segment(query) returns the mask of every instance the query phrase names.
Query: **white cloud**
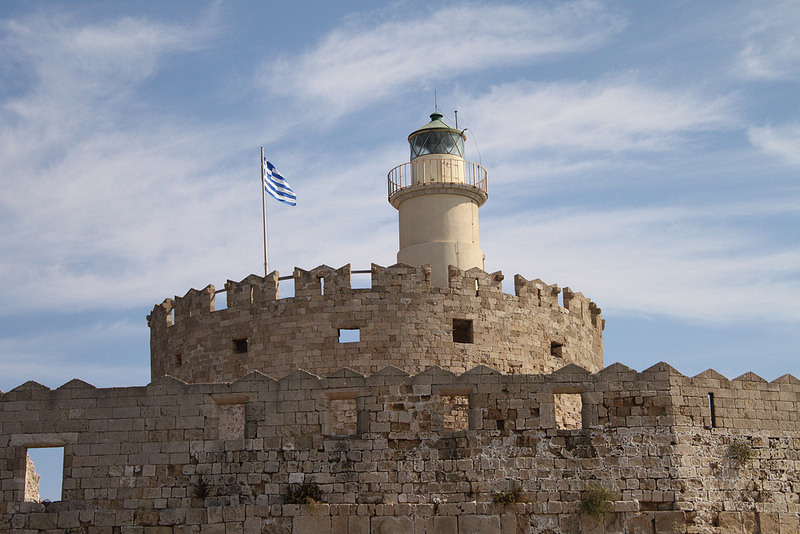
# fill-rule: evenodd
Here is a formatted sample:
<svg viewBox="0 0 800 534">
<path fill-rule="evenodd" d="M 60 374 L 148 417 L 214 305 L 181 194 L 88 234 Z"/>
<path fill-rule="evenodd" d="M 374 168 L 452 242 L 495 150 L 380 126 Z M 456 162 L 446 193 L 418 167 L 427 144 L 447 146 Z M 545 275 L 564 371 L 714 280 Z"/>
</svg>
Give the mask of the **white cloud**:
<svg viewBox="0 0 800 534">
<path fill-rule="evenodd" d="M 652 87 L 624 77 L 592 83 L 555 82 L 551 83 L 516 82 L 493 87 L 490 93 L 472 98 L 460 99 L 471 129 L 479 132 L 484 151 L 500 156 L 538 149 L 578 150 L 592 152 L 660 151 L 673 148 L 690 133 L 731 127 L 735 122 L 734 98 L 727 96 L 707 96 L 691 89 L 671 90 Z"/>
<path fill-rule="evenodd" d="M 0 237 L 0 272 L 9 285 L 5 296 L 19 302 L 22 308 L 73 305 L 127 306 L 149 287 L 144 265 L 156 267 L 151 275 L 174 281 L 180 269 L 179 255 L 202 264 L 208 255 L 203 238 L 227 244 L 214 251 L 222 256 L 235 256 L 227 247 L 241 246 L 241 232 L 230 238 L 225 229 L 212 224 L 241 201 L 243 185 L 235 180 L 242 168 L 220 169 L 220 160 L 241 146 L 240 139 L 219 127 L 192 128 L 172 117 L 150 114 L 135 94 L 137 86 L 157 72 L 159 61 L 168 55 L 196 49 L 210 30 L 204 21 L 199 27 L 170 26 L 127 18 L 102 24 L 80 25 L 57 15 L 4 22 L 2 44 L 6 60 L 19 59 L 31 81 L 25 91 L 0 102 L 0 186 L 4 231 Z M 219 177 L 225 171 L 235 179 L 229 183 Z"/>
<path fill-rule="evenodd" d="M 768 153 L 777 155 L 781 157 L 790 164 L 796 165 L 800 164 L 800 123 L 795 122 L 779 127 L 766 126 L 764 127 L 750 127 L 747 131 L 749 141 L 756 147 Z"/>
<path fill-rule="evenodd" d="M 773 80 L 790 79 L 795 80 L 800 78 L 800 10 L 795 0 L 785 0 L 776 2 L 766 2 L 750 14 L 750 26 L 745 33 L 743 46 L 739 57 L 741 74 L 748 78 Z"/>
<path fill-rule="evenodd" d="M 304 102 L 323 101 L 329 106 L 328 112 L 338 113 L 406 90 L 460 74 L 498 66 L 524 63 L 556 54 L 582 51 L 598 45 L 625 26 L 620 18 L 608 12 L 600 1 L 582 0 L 551 7 L 471 4 L 445 8 L 410 21 L 384 23 L 370 27 L 351 26 L 335 30 L 310 51 L 297 57 L 285 57 L 264 66 L 262 77 L 264 85 L 274 94 L 298 98 Z"/>
<path fill-rule="evenodd" d="M 800 289 L 796 282 L 800 274 L 800 248 L 785 244 L 764 245 L 766 234 L 753 221 L 778 215 L 798 217 L 800 209 L 797 199 L 772 200 L 731 205 L 705 206 L 701 209 L 674 207 L 585 211 L 543 210 L 539 214 L 498 218 L 482 225 L 483 249 L 492 265 L 503 267 L 509 281 L 511 272 L 518 272 L 529 279 L 538 278 L 583 292 L 603 307 L 645 315 L 665 316 L 708 323 L 721 323 L 741 321 L 775 321 L 777 312 L 786 321 L 800 321 L 800 311 L 795 304 L 800 298 Z"/>
</svg>

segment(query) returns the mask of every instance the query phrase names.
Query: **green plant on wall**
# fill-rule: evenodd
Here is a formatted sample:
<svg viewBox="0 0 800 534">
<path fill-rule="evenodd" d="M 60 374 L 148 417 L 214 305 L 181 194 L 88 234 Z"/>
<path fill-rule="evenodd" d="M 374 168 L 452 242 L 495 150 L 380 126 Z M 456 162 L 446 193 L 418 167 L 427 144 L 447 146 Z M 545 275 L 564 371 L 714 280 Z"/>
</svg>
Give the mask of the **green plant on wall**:
<svg viewBox="0 0 800 534">
<path fill-rule="evenodd" d="M 322 492 L 317 484 L 307 483 L 302 484 L 290 484 L 285 499 L 285 504 L 307 504 L 312 505 L 321 502 Z"/>
<path fill-rule="evenodd" d="M 496 504 L 513 504 L 518 502 L 522 502 L 523 494 L 522 489 L 516 486 L 510 490 L 498 492 L 493 494 L 493 502 Z"/>
<path fill-rule="evenodd" d="M 753 449 L 747 442 L 741 441 L 735 441 L 728 447 L 728 454 L 732 459 L 734 463 L 738 468 L 746 465 L 754 455 Z"/>
<path fill-rule="evenodd" d="M 204 499 L 210 495 L 211 489 L 210 485 L 206 481 L 203 476 L 200 476 L 198 481 L 193 490 L 194 497 L 201 499 Z"/>
<path fill-rule="evenodd" d="M 613 502 L 618 497 L 613 492 L 601 487 L 591 487 L 583 492 L 580 505 L 580 511 L 585 514 L 597 518 L 605 514 L 613 511 Z"/>
</svg>

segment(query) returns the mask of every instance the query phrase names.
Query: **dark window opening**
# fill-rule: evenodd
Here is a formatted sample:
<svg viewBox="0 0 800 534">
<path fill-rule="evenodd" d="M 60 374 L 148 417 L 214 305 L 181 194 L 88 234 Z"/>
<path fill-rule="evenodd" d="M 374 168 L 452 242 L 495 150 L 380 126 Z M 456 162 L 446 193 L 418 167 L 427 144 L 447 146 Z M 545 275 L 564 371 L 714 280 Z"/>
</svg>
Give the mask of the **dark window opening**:
<svg viewBox="0 0 800 534">
<path fill-rule="evenodd" d="M 360 329 L 356 328 L 343 328 L 338 330 L 338 336 L 339 334 L 338 343 L 352 343 L 360 341 Z"/>
<path fill-rule="evenodd" d="M 473 321 L 464 319 L 453 319 L 453 341 L 457 343 L 473 343 Z"/>
<path fill-rule="evenodd" d="M 177 368 L 178 367 L 182 366 L 183 362 L 182 361 L 182 356 L 179 352 L 178 354 L 175 354 L 174 360 L 174 364 Z"/>
<path fill-rule="evenodd" d="M 563 352 L 564 344 L 559 342 L 551 342 L 550 352 L 552 357 L 563 358 Z"/>
<path fill-rule="evenodd" d="M 236 354 L 243 354 L 248 352 L 249 347 L 249 343 L 247 338 L 241 339 L 233 339 L 233 352 Z"/>
<path fill-rule="evenodd" d="M 717 426 L 716 421 L 715 404 L 714 393 L 709 392 L 708 396 L 710 413 L 710 420 L 711 428 L 715 428 Z"/>
</svg>

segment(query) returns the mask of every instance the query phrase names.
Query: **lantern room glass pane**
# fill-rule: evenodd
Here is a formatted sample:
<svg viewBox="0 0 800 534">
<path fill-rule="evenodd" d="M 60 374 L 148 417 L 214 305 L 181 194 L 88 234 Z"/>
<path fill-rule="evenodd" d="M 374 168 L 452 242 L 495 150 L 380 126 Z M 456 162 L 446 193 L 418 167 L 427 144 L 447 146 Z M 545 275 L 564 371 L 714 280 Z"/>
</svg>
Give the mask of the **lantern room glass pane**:
<svg viewBox="0 0 800 534">
<path fill-rule="evenodd" d="M 410 139 L 411 159 L 428 154 L 452 154 L 463 157 L 464 153 L 463 139 L 460 133 L 446 130 L 432 130 L 425 132 L 421 132 Z"/>
</svg>

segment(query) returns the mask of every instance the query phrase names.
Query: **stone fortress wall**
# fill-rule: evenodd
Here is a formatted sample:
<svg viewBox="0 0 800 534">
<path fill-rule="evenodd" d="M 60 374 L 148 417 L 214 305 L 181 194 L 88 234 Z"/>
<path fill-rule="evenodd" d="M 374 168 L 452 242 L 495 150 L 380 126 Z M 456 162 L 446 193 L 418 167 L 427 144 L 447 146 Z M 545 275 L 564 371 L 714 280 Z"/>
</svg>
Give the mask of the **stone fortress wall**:
<svg viewBox="0 0 800 534">
<path fill-rule="evenodd" d="M 372 264 L 370 289 L 351 289 L 350 265 L 335 270 L 324 265 L 310 271 L 295 268 L 294 275 L 295 296 L 281 299 L 277 271 L 264 278 L 252 275 L 239 282 L 226 283 L 227 309 L 215 311 L 215 288 L 211 285 L 157 305 L 147 319 L 151 330 L 152 380 L 167 374 L 188 382 L 230 382 L 256 370 L 272 376 L 283 376 L 298 368 L 323 376 L 346 366 L 365 375 L 393 365 L 415 374 L 435 365 L 460 374 L 478 365 L 486 365 L 505 373 L 548 373 L 572 363 L 596 372 L 603 367 L 602 337 L 603 321 L 598 307 L 584 296 L 565 287 L 561 306 L 558 297 L 561 289 L 538 280 L 529 281 L 518 275 L 514 277 L 515 295 L 502 293 L 503 273 L 488 273 L 476 268 L 465 271 L 450 267 L 448 288 L 431 287 L 429 267 L 416 268 L 401 264 L 386 268 Z M 353 343 L 339 343 L 339 329 L 359 329 L 360 341 Z"/>
<path fill-rule="evenodd" d="M 751 373 L 730 381 L 712 370 L 687 378 L 663 363 L 639 373 L 617 363 L 593 374 L 573 364 L 548 374 L 503 374 L 482 366 L 458 375 L 435 366 L 412 376 L 392 366 L 366 376 L 344 368 L 323 378 L 299 370 L 277 380 L 255 371 L 232 383 L 190 384 L 165 376 L 146 386 L 99 389 L 75 379 L 54 391 L 31 381 L 0 396 L 0 532 L 143 533 L 206 532 L 354 534 L 537 533 L 797 533 L 800 454 L 800 381 L 788 375 L 769 383 Z M 52 503 L 25 502 L 27 450 L 43 446 L 64 446 L 63 500 Z M 614 491 L 613 510 L 598 519 L 579 512 L 580 497 L 595 486 Z M 560 415 L 559 404 L 563 396 L 579 397 L 582 408 L 578 424 L 571 424 Z M 314 501 L 292 505 L 291 491 L 313 491 Z M 749 451 L 745 458 L 735 453 L 736 445 Z"/>
</svg>

